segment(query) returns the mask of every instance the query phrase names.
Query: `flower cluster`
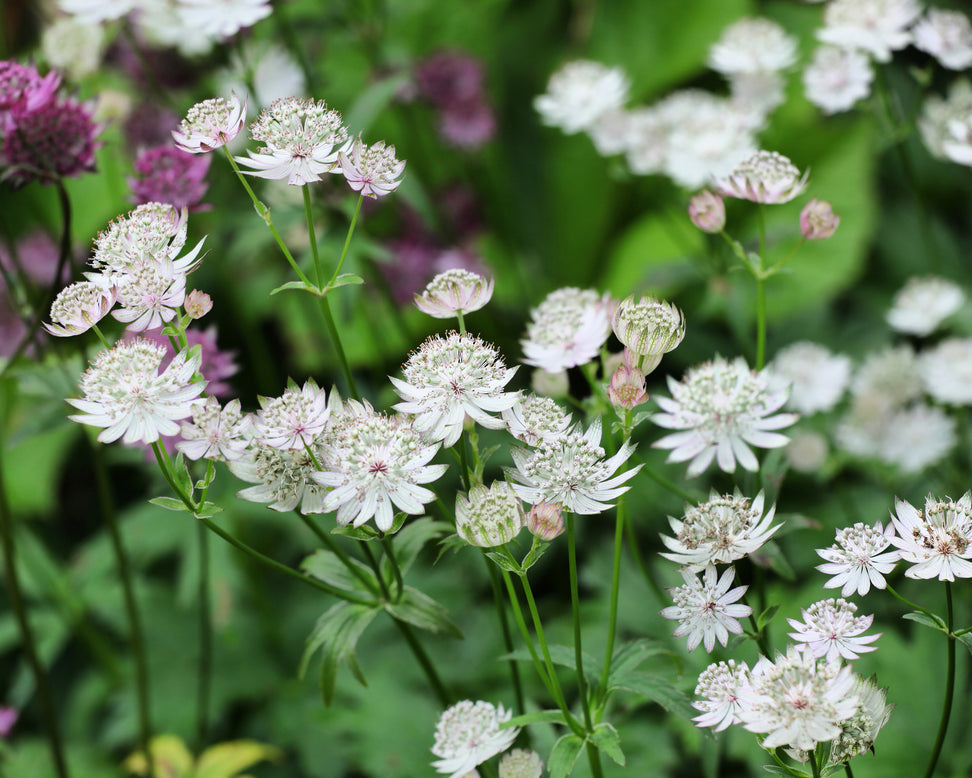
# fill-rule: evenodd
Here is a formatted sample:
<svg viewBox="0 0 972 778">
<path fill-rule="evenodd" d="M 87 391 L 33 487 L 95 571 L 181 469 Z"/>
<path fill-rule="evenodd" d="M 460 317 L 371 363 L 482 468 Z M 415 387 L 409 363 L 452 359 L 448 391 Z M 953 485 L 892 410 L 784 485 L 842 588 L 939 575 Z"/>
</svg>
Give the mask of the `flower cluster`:
<svg viewBox="0 0 972 778">
<path fill-rule="evenodd" d="M 614 303 L 608 294 L 600 294 L 595 291 L 568 287 L 551 292 L 539 306 L 531 311 L 531 321 L 527 329 L 526 338 L 521 341 L 525 357 L 523 362 L 552 373 L 571 367 L 585 364 L 595 358 L 610 334 Z"/>
<path fill-rule="evenodd" d="M 475 767 L 510 747 L 519 733 L 519 727 L 500 729 L 501 725 L 512 718 L 512 712 L 505 710 L 502 705 L 495 706 L 488 702 L 463 700 L 444 711 L 436 725 L 435 742 L 431 750 L 439 759 L 431 764 L 438 773 L 449 774 L 450 778 L 461 778 L 474 771 Z"/>
<path fill-rule="evenodd" d="M 496 121 L 493 110 L 484 88 L 484 69 L 479 61 L 465 53 L 453 50 L 446 50 L 431 54 L 416 65 L 414 77 L 414 88 L 417 95 L 433 106 L 437 113 L 439 135 L 447 144 L 464 149 L 475 149 L 488 142 L 495 135 Z"/>
</svg>

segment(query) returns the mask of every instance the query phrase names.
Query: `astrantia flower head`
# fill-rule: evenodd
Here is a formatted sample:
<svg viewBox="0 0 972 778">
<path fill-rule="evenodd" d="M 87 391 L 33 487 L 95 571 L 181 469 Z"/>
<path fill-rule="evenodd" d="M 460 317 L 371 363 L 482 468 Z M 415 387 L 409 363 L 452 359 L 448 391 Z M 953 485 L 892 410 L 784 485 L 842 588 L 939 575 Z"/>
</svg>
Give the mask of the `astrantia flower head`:
<svg viewBox="0 0 972 778">
<path fill-rule="evenodd" d="M 140 151 L 133 166 L 137 176 L 126 179 L 136 203 L 160 202 L 170 204 L 177 208 L 193 208 L 199 205 L 208 187 L 205 179 L 211 160 L 209 156 L 197 156 L 171 146 L 161 146 Z"/>
<path fill-rule="evenodd" d="M 736 166 L 728 176 L 715 178 L 714 185 L 722 195 L 768 204 L 776 204 L 788 202 L 802 193 L 807 186 L 808 172 L 801 175 L 799 169 L 787 158 L 778 152 L 758 151 Z"/>
<path fill-rule="evenodd" d="M 709 50 L 708 64 L 712 69 L 725 75 L 773 72 L 783 70 L 796 62 L 797 41 L 775 22 L 765 18 L 744 18 L 735 22 L 724 29 L 719 39 Z"/>
<path fill-rule="evenodd" d="M 568 287 L 551 292 L 539 306 L 531 311 L 531 321 L 527 329 L 526 338 L 521 341 L 525 356 L 523 362 L 553 372 L 584 364 L 595 358 L 611 332 L 611 319 L 615 304 L 608 293 L 600 294 L 594 290 Z"/>
<path fill-rule="evenodd" d="M 558 127 L 569 135 L 591 128 L 601 116 L 609 111 L 621 108 L 627 100 L 629 81 L 623 71 L 594 61 L 576 60 L 566 64 L 551 76 L 546 93 L 535 98 L 534 106 L 545 124 Z"/>
<path fill-rule="evenodd" d="M 532 535 L 537 538 L 544 541 L 550 541 L 562 534 L 565 527 L 562 506 L 558 503 L 541 502 L 531 506 L 525 518 L 525 524 Z"/>
<path fill-rule="evenodd" d="M 600 446 L 601 430 L 600 418 L 595 420 L 585 433 L 576 428 L 560 437 L 541 440 L 536 449 L 529 451 L 515 447 L 510 451 L 517 469 L 507 469 L 507 476 L 513 483 L 513 489 L 524 501 L 532 505 L 544 502 L 560 503 L 565 510 L 584 515 L 600 513 L 611 506 L 606 502 L 613 500 L 631 488 L 623 485 L 638 472 L 640 466 L 616 476 L 617 469 L 635 450 L 627 440 L 613 457 L 604 460 L 605 450 Z"/>
<path fill-rule="evenodd" d="M 119 19 L 133 10 L 139 5 L 138 0 L 58 0 L 57 4 L 61 10 L 76 17 L 80 21 L 89 24 L 95 24 L 110 20 Z"/>
<path fill-rule="evenodd" d="M 183 422 L 180 431 L 181 440 L 176 443 L 176 448 L 190 460 L 206 459 L 220 461 L 232 461 L 240 458 L 247 447 L 252 417 L 242 413 L 239 399 L 233 399 L 222 409 L 214 396 L 209 396 L 202 400 L 198 400 L 192 405 L 192 422 Z"/>
<path fill-rule="evenodd" d="M 483 548 L 490 548 L 502 545 L 514 539 L 524 525 L 524 513 L 522 503 L 506 481 L 494 481 L 488 488 L 484 485 L 473 486 L 467 496 L 459 495 L 456 502 L 456 530 L 459 536 L 471 544 Z"/>
<path fill-rule="evenodd" d="M 775 512 L 775 504 L 763 516 L 764 496 L 762 490 L 752 501 L 738 493 L 732 496 L 711 492 L 710 499 L 695 506 L 688 505 L 683 519 L 668 518 L 676 537 L 662 536 L 662 541 L 671 553 L 662 552 L 662 556 L 681 565 L 702 566 L 709 564 L 731 563 L 753 553 L 766 543 L 781 525 L 772 525 Z"/>
<path fill-rule="evenodd" d="M 251 502 L 266 503 L 270 509 L 281 512 L 288 512 L 297 509 L 306 514 L 323 512 L 324 497 L 326 490 L 311 479 L 318 466 L 314 459 L 320 460 L 323 453 L 318 442 L 306 449 L 277 449 L 251 439 L 250 447 L 239 457 L 228 461 L 227 465 L 234 475 L 244 481 L 255 484 L 238 492 L 237 497 Z M 252 427 L 248 434 L 252 434 Z"/>
<path fill-rule="evenodd" d="M 788 623 L 796 632 L 788 634 L 795 642 L 807 644 L 808 650 L 815 656 L 834 662 L 840 659 L 855 660 L 862 653 L 874 651 L 878 647 L 867 645 L 878 639 L 881 634 L 861 635 L 873 624 L 873 615 L 856 617 L 857 606 L 842 599 L 829 598 L 814 603 L 801 611 L 803 621 L 787 618 Z"/>
<path fill-rule="evenodd" d="M 953 405 L 972 405 L 972 338 L 946 338 L 932 348 L 923 351 L 918 358 L 920 373 L 927 393 L 937 401 Z"/>
<path fill-rule="evenodd" d="M 897 331 L 920 336 L 928 336 L 949 316 L 960 308 L 965 303 L 966 295 L 958 285 L 944 278 L 930 276 L 911 278 L 895 296 L 886 318 L 889 325 Z"/>
<path fill-rule="evenodd" d="M 502 756 L 499 765 L 499 778 L 541 778 L 544 765 L 539 755 L 535 751 L 524 749 L 515 749 Z"/>
<path fill-rule="evenodd" d="M 917 0 L 831 0 L 824 10 L 824 25 L 817 33 L 818 40 L 841 47 L 862 50 L 879 62 L 890 62 L 892 51 L 904 48 L 911 42 L 910 28 L 922 11 Z"/>
<path fill-rule="evenodd" d="M 846 762 L 871 750 L 879 732 L 888 721 L 894 706 L 886 704 L 886 688 L 879 688 L 873 678 L 865 679 L 857 675 L 854 693 L 858 698 L 858 704 L 853 714 L 840 722 L 841 733 L 832 741 L 829 760 L 832 765 Z"/>
<path fill-rule="evenodd" d="M 652 420 L 662 428 L 682 430 L 654 442 L 653 447 L 673 449 L 667 461 L 681 462 L 691 460 L 688 470 L 690 477 L 702 473 L 715 458 L 720 468 L 726 472 L 734 472 L 737 460 L 748 471 L 758 470 L 758 461 L 749 447 L 775 448 L 784 446 L 789 441 L 785 435 L 771 431 L 792 425 L 799 418 L 793 413 L 776 413 L 787 399 L 788 392 L 785 387 L 774 386 L 769 373 L 751 371 L 741 357 L 730 363 L 720 357 L 690 370 L 680 383 L 668 378 L 672 398 L 654 396 L 664 413 L 652 415 Z"/>
<path fill-rule="evenodd" d="M 288 449 L 303 449 L 321 435 L 329 416 L 326 394 L 311 378 L 299 390 L 295 385 L 288 388 L 280 397 L 273 398 L 259 397 L 261 408 L 254 422 L 254 434 L 264 444 L 275 448 Z"/>
<path fill-rule="evenodd" d="M 353 190 L 359 192 L 364 196 L 375 198 L 388 194 L 398 188 L 402 181 L 400 177 L 405 169 L 406 161 L 397 159 L 394 146 L 387 146 L 382 140 L 369 146 L 363 143 L 359 135 L 354 141 L 349 154 L 342 150 L 338 156 L 340 166 L 346 180 Z"/>
<path fill-rule="evenodd" d="M 464 700 L 446 710 L 441 716 L 436 726 L 435 743 L 431 750 L 439 759 L 431 764 L 438 773 L 449 774 L 450 778 L 460 778 L 491 757 L 508 749 L 515 740 L 519 732 L 519 727 L 500 729 L 500 725 L 512 719 L 512 711 L 505 710 L 502 705 L 495 706 L 487 702 Z"/>
<path fill-rule="evenodd" d="M 890 538 L 892 544 L 897 547 L 900 559 L 913 565 L 904 572 L 907 577 L 921 579 L 936 578 L 947 581 L 954 581 L 955 577 L 972 579 L 972 527 L 972 492 L 966 492 L 958 501 L 938 500 L 929 495 L 926 499 L 924 510 L 919 510 L 906 501 L 897 499 L 892 519 L 896 534 Z"/>
<path fill-rule="evenodd" d="M 159 368 L 166 355 L 165 349 L 143 339 L 138 339 L 101 352 L 81 378 L 79 386 L 85 398 L 66 401 L 82 412 L 69 417 L 72 421 L 104 428 L 98 436 L 99 441 L 109 443 L 123 437 L 123 443 L 154 443 L 162 435 L 175 435 L 180 431 L 176 421 L 190 416 L 192 403 L 205 389 L 205 381 L 190 383 L 200 364 L 199 355 L 190 357 L 186 351 L 180 352 L 163 372 Z"/>
<path fill-rule="evenodd" d="M 502 412 L 502 417 L 510 433 L 518 440 L 530 446 L 538 445 L 542 440 L 558 438 L 565 433 L 571 424 L 571 415 L 562 410 L 552 398 L 529 394 L 524 397 L 520 397 L 514 405 Z"/>
<path fill-rule="evenodd" d="M 257 153 L 248 150 L 248 157 L 236 157 L 239 163 L 251 169 L 245 172 L 258 177 L 270 179 L 286 179 L 289 185 L 301 185 L 321 180 L 323 174 L 340 170 L 338 164 L 339 154 L 348 150 L 352 143 L 338 111 L 328 109 L 325 101 L 290 97 L 276 100 L 250 126 L 250 137 L 265 144 L 265 149 Z"/>
<path fill-rule="evenodd" d="M 190 29 L 197 30 L 206 36 L 224 40 L 234 35 L 242 29 L 246 28 L 267 17 L 273 12 L 269 0 L 177 0 L 177 11 L 184 25 Z"/>
<path fill-rule="evenodd" d="M 848 110 L 859 100 L 864 99 L 870 94 L 874 73 L 868 57 L 860 51 L 834 46 L 823 45 L 815 50 L 812 61 L 803 72 L 803 83 L 807 99 L 828 115 Z"/>
<path fill-rule="evenodd" d="M 956 161 L 972 160 L 972 147 L 969 143 L 969 133 L 972 128 L 972 84 L 965 78 L 955 78 L 950 85 L 947 97 L 943 98 L 937 95 L 927 97 L 922 107 L 922 113 L 917 122 L 922 140 L 929 151 L 934 157 Z M 957 153 L 958 159 L 953 159 Z"/>
<path fill-rule="evenodd" d="M 685 334 L 685 320 L 683 314 L 675 305 L 649 297 L 643 297 L 636 303 L 633 296 L 627 298 L 616 307 L 612 321 L 612 328 L 619 340 L 629 349 L 638 355 L 658 355 L 672 351 L 680 344 Z"/>
<path fill-rule="evenodd" d="M 84 281 L 72 284 L 61 291 L 54 300 L 51 309 L 51 324 L 44 323 L 45 329 L 53 335 L 64 337 L 76 335 L 85 332 L 107 315 L 115 303 L 116 295 L 114 288 L 108 287 L 89 281 Z"/>
<path fill-rule="evenodd" d="M 158 328 L 175 318 L 179 307 L 184 303 L 186 288 L 186 276 L 176 270 L 171 259 L 164 257 L 159 261 L 150 256 L 133 261 L 122 274 L 116 274 L 112 279 L 116 285 L 119 308 L 111 313 L 119 321 L 128 323 L 128 329 L 134 332 Z"/>
<path fill-rule="evenodd" d="M 825 549 L 816 549 L 817 554 L 826 561 L 815 569 L 832 576 L 824 585 L 824 589 L 841 587 L 841 594 L 845 597 L 855 592 L 861 596 L 865 595 L 872 585 L 880 590 L 886 587 L 885 575 L 889 574 L 899 559 L 897 551 L 885 551 L 890 545 L 894 530 L 892 524 L 883 529 L 880 521 L 872 527 L 859 522 L 850 527 L 836 530 L 836 543 Z"/>
<path fill-rule="evenodd" d="M 9 130 L 8 123 L 14 110 L 20 114 L 29 113 L 43 106 L 53 98 L 61 82 L 61 75 L 53 69 L 43 78 L 32 63 L 27 65 L 10 60 L 0 61 L 0 130 Z"/>
<path fill-rule="evenodd" d="M 791 385 L 787 406 L 803 414 L 809 414 L 829 410 L 834 407 L 844 394 L 850 380 L 851 362 L 846 355 L 834 355 L 825 347 L 809 341 L 798 341 L 783 348 L 772 361 L 769 369 Z"/>
<path fill-rule="evenodd" d="M 956 444 L 956 419 L 942 408 L 924 403 L 917 403 L 896 411 L 888 418 L 878 453 L 879 458 L 905 472 L 911 473 L 918 472 L 942 460 Z"/>
<path fill-rule="evenodd" d="M 669 589 L 676 605 L 664 609 L 659 613 L 663 618 L 679 620 L 679 624 L 673 634 L 677 637 L 687 637 L 687 650 L 692 652 L 701 642 L 708 653 L 713 651 L 717 639 L 725 648 L 729 634 L 742 634 L 743 630 L 737 619 L 751 615 L 752 610 L 749 606 L 736 602 L 743 597 L 748 587 L 742 586 L 730 589 L 734 576 L 734 568 L 728 567 L 719 578 L 715 566 L 710 564 L 705 567 L 702 580 L 690 569 L 684 568 L 681 573 L 686 585 Z"/>
<path fill-rule="evenodd" d="M 234 139 L 242 129 L 246 116 L 246 102 L 241 103 L 238 97 L 234 94 L 227 98 L 214 98 L 196 104 L 190 108 L 186 117 L 181 123 L 179 130 L 172 133 L 177 147 L 184 151 L 196 154 L 208 152 L 225 145 Z"/>
<path fill-rule="evenodd" d="M 824 240 L 832 237 L 840 223 L 840 217 L 834 213 L 832 206 L 829 202 L 813 199 L 805 205 L 800 214 L 800 228 L 803 238 L 807 240 Z"/>
<path fill-rule="evenodd" d="M 429 445 L 407 416 L 379 414 L 368 406 L 347 404 L 349 408 L 331 419 L 321 460 L 323 471 L 311 474 L 316 483 L 333 488 L 327 494 L 322 507 L 323 513 L 337 510 L 336 519 L 339 526 L 361 526 L 373 517 L 377 528 L 383 532 L 391 529 L 396 508 L 413 516 L 422 513 L 424 505 L 436 498 L 434 492 L 419 485 L 431 482 L 442 476 L 448 466 L 427 464 L 439 449 L 439 445 Z"/>
<path fill-rule="evenodd" d="M 918 21 L 912 30 L 915 46 L 933 56 L 943 66 L 952 70 L 962 70 L 972 65 L 972 24 L 967 16 L 960 11 L 952 11 L 939 8 L 930 8 L 925 16 Z"/>
<path fill-rule="evenodd" d="M 775 661 L 764 660 L 751 674 L 749 685 L 742 690 L 739 715 L 746 730 L 766 735 L 761 744 L 764 749 L 785 747 L 803 751 L 813 750 L 817 743 L 831 741 L 841 733 L 840 723 L 854 715 L 859 700 L 854 676 L 849 666 L 816 658 L 810 651 L 802 651 L 791 645 L 785 655 L 778 655 Z"/>
<path fill-rule="evenodd" d="M 511 380 L 517 368 L 507 368 L 497 349 L 476 336 L 452 332 L 444 336 L 432 336 L 412 353 L 403 368 L 404 380 L 391 377 L 391 381 L 403 401 L 394 406 L 395 410 L 416 415 L 416 428 L 434 441 L 442 441 L 444 446 L 452 446 L 459 438 L 466 415 L 487 429 L 501 429 L 504 425 L 503 421 L 491 415 L 512 407 L 517 402 L 518 394 L 504 391 L 505 385 Z"/>
<path fill-rule="evenodd" d="M 692 702 L 692 706 L 703 713 L 693 718 L 697 727 L 713 727 L 716 732 L 721 731 L 736 723 L 740 723 L 739 712 L 741 705 L 739 698 L 740 691 L 749 680 L 749 667 L 745 664 L 731 659 L 727 662 L 723 661 L 711 664 L 700 674 L 695 691 L 696 696 L 704 698 Z"/>
<path fill-rule="evenodd" d="M 445 271 L 436 275 L 421 294 L 415 294 L 415 305 L 422 312 L 435 318 L 445 319 L 455 317 L 457 313 L 466 314 L 480 309 L 486 305 L 492 297 L 494 281 L 472 272 L 458 268 Z"/>
</svg>

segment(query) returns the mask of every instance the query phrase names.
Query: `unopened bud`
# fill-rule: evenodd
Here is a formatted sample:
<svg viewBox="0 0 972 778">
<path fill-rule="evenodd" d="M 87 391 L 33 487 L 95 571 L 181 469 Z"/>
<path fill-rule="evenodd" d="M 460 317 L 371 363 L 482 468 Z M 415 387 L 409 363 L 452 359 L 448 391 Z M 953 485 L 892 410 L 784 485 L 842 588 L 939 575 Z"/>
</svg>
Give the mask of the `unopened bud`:
<svg viewBox="0 0 972 778">
<path fill-rule="evenodd" d="M 527 514 L 525 523 L 531 534 L 543 541 L 551 541 L 564 531 L 564 520 L 561 503 L 542 502 L 532 506 Z"/>
<path fill-rule="evenodd" d="M 535 369 L 531 376 L 531 382 L 534 392 L 540 395 L 554 398 L 567 396 L 569 392 L 569 380 L 566 370 L 554 372 L 550 372 L 540 369 Z"/>
<path fill-rule="evenodd" d="M 707 190 L 704 190 L 691 198 L 688 208 L 688 212 L 691 220 L 696 227 L 708 233 L 719 233 L 725 225 L 726 218 L 724 201 L 719 195 Z"/>
<path fill-rule="evenodd" d="M 830 202 L 813 199 L 805 205 L 800 214 L 800 227 L 803 237 L 808 240 L 822 240 L 830 238 L 836 230 L 840 221 L 840 217 L 834 213 Z"/>
<path fill-rule="evenodd" d="M 212 309 L 212 300 L 208 294 L 199 290 L 192 290 L 186 297 L 184 303 L 185 313 L 193 319 L 200 319 Z"/>
<path fill-rule="evenodd" d="M 629 410 L 647 401 L 646 384 L 644 375 L 638 370 L 622 364 L 614 373 L 608 387 L 608 397 L 613 406 Z"/>
</svg>

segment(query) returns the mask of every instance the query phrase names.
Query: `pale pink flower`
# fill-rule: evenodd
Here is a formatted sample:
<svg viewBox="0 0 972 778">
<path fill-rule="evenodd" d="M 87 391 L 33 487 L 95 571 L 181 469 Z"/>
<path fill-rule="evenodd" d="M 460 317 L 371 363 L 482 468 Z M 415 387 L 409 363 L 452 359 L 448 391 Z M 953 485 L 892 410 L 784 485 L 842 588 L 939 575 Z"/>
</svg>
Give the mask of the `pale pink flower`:
<svg viewBox="0 0 972 778">
<path fill-rule="evenodd" d="M 562 506 L 558 503 L 542 502 L 532 505 L 526 516 L 524 522 L 530 533 L 538 539 L 549 542 L 564 532 L 564 519 Z"/>
<path fill-rule="evenodd" d="M 421 294 L 416 294 L 414 298 L 416 307 L 424 313 L 435 318 L 445 319 L 455 317 L 457 313 L 466 314 L 480 309 L 488 303 L 493 293 L 494 283 L 492 279 L 487 279 L 476 273 L 457 268 L 445 271 L 436 275 Z"/>
<path fill-rule="evenodd" d="M 116 290 L 91 281 L 84 281 L 72 284 L 61 291 L 54 300 L 51 309 L 51 318 L 52 324 L 44 323 L 45 329 L 53 335 L 64 337 L 80 334 L 88 330 L 106 316 L 116 301 Z"/>
<path fill-rule="evenodd" d="M 180 433 L 181 439 L 176 444 L 176 449 L 192 460 L 207 459 L 221 461 L 231 461 L 241 458 L 249 443 L 248 435 L 252 422 L 252 417 L 242 413 L 239 399 L 232 399 L 222 409 L 214 396 L 209 396 L 202 400 L 197 400 L 192 406 L 192 421 L 182 423 Z"/>
<path fill-rule="evenodd" d="M 937 8 L 929 8 L 926 15 L 917 21 L 912 30 L 915 46 L 933 56 L 943 66 L 952 70 L 963 70 L 972 64 L 972 24 L 967 16 L 960 11 L 954 11 Z"/>
<path fill-rule="evenodd" d="M 173 131 L 172 135 L 177 147 L 187 152 L 196 154 L 209 152 L 225 145 L 236 137 L 244 125 L 246 116 L 246 102 L 241 103 L 235 93 L 228 98 L 214 98 L 196 104 L 190 108 L 177 131 Z"/>
<path fill-rule="evenodd" d="M 526 338 L 520 341 L 524 352 L 524 363 L 552 372 L 584 364 L 595 358 L 611 333 L 611 319 L 615 304 L 608 293 L 600 294 L 594 290 L 568 287 L 551 292 L 539 306 L 531 311 L 531 321 L 527 329 Z"/>
<path fill-rule="evenodd" d="M 807 185 L 808 172 L 802 175 L 789 159 L 777 152 L 758 151 L 736 166 L 728 176 L 714 178 L 714 185 L 720 194 L 759 203 L 774 204 L 789 202 L 803 192 Z"/>
<path fill-rule="evenodd" d="M 396 158 L 394 146 L 386 146 L 383 140 L 369 146 L 363 144 L 360 135 L 354 140 L 350 154 L 343 150 L 338 154 L 341 170 L 350 187 L 364 196 L 375 198 L 392 193 L 403 181 L 399 178 L 404 170 L 406 162 Z"/>
<path fill-rule="evenodd" d="M 254 436 L 264 444 L 275 448 L 288 449 L 302 449 L 311 444 L 322 434 L 330 414 L 326 394 L 311 378 L 299 389 L 293 384 L 279 397 L 274 398 L 258 397 L 261 408 L 254 421 Z"/>
<path fill-rule="evenodd" d="M 689 217 L 696 227 L 708 233 L 718 233 L 724 228 L 726 220 L 725 204 L 721 196 L 705 189 L 691 198 L 688 208 Z"/>
<path fill-rule="evenodd" d="M 128 324 L 128 330 L 135 332 L 159 328 L 174 318 L 185 299 L 186 276 L 175 270 L 174 263 L 166 256 L 159 260 L 149 257 L 136 260 L 129 265 L 124 273 L 115 276 L 119 308 L 111 312 L 115 319 Z"/>
<path fill-rule="evenodd" d="M 645 402 L 649 399 L 646 389 L 645 375 L 639 369 L 622 364 L 614 372 L 608 386 L 608 398 L 612 405 L 618 408 L 630 410 Z"/>
<path fill-rule="evenodd" d="M 692 702 L 692 706 L 703 713 L 693 718 L 697 727 L 713 727 L 716 732 L 724 730 L 732 724 L 741 723 L 739 713 L 742 704 L 739 698 L 740 691 L 749 679 L 749 667 L 744 663 L 730 659 L 709 665 L 699 676 L 695 691 L 696 695 L 703 698 Z"/>
<path fill-rule="evenodd" d="M 841 588 L 841 594 L 845 597 L 856 591 L 861 597 L 869 591 L 871 586 L 883 590 L 886 586 L 885 575 L 889 574 L 899 559 L 898 551 L 885 551 L 890 545 L 894 530 L 892 524 L 883 529 L 880 521 L 871 527 L 859 522 L 850 527 L 838 529 L 836 533 L 836 543 L 825 549 L 816 549 L 816 553 L 825 560 L 824 564 L 818 565 L 816 569 L 832 577 L 824 584 L 824 588 Z"/>
<path fill-rule="evenodd" d="M 708 653 L 713 651 L 717 638 L 722 646 L 726 646 L 729 634 L 742 634 L 743 630 L 738 619 L 751 615 L 752 609 L 748 605 L 736 603 L 745 595 L 748 587 L 742 586 L 730 589 L 734 576 L 734 568 L 728 567 L 719 578 L 715 566 L 710 564 L 705 567 L 701 582 L 694 571 L 687 568 L 680 570 L 686 585 L 669 589 L 676 605 L 664 608 L 659 614 L 664 618 L 678 620 L 679 624 L 673 634 L 677 637 L 687 637 L 687 650 L 692 652 L 701 642 Z"/>
<path fill-rule="evenodd" d="M 829 202 L 813 199 L 805 205 L 800 214 L 800 227 L 802 236 L 807 240 L 824 240 L 832 237 L 840 223 L 840 217 L 833 212 L 832 206 Z"/>
<path fill-rule="evenodd" d="M 804 643 L 815 657 L 824 658 L 830 663 L 840 659 L 855 660 L 862 653 L 874 651 L 878 647 L 868 645 L 878 639 L 882 634 L 862 635 L 873 623 L 873 615 L 856 617 L 857 606 L 842 599 L 829 598 L 814 603 L 801 611 L 803 622 L 788 617 L 787 622 L 795 631 L 788 636 L 798 643 Z"/>
<path fill-rule="evenodd" d="M 824 45 L 816 48 L 811 62 L 803 72 L 803 83 L 807 99 L 822 110 L 826 114 L 832 114 L 848 110 L 859 100 L 864 99 L 870 94 L 874 73 L 868 57 L 862 52 L 852 49 Z"/>
</svg>

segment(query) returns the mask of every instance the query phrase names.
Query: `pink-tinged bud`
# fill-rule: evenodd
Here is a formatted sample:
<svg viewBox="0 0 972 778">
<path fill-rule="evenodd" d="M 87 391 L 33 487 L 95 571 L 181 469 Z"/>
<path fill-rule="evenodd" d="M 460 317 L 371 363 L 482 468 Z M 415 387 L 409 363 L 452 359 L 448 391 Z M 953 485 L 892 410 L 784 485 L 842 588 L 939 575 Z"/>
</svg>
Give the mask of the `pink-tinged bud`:
<svg viewBox="0 0 972 778">
<path fill-rule="evenodd" d="M 0 738 L 6 739 L 9 735 L 12 729 L 19 717 L 19 712 L 17 708 L 6 706 L 0 706 Z"/>
<path fill-rule="evenodd" d="M 726 218 L 724 201 L 719 195 L 707 190 L 704 190 L 691 198 L 688 208 L 688 212 L 691 220 L 696 227 L 708 233 L 719 233 L 725 225 Z"/>
<path fill-rule="evenodd" d="M 212 301 L 209 295 L 199 290 L 194 290 L 185 297 L 184 307 L 187 315 L 194 319 L 200 319 L 212 309 Z"/>
<path fill-rule="evenodd" d="M 647 401 L 646 384 L 644 375 L 638 370 L 622 364 L 614 373 L 608 387 L 608 397 L 613 406 L 629 410 Z"/>
<path fill-rule="evenodd" d="M 836 230 L 840 222 L 840 217 L 834 213 L 830 202 L 813 199 L 805 205 L 800 214 L 800 227 L 803 237 L 808 240 L 822 240 L 830 238 Z"/>
<path fill-rule="evenodd" d="M 525 523 L 530 533 L 539 539 L 545 541 L 551 541 L 564 531 L 564 519 L 561 504 L 541 502 L 531 507 L 526 517 Z"/>
</svg>

